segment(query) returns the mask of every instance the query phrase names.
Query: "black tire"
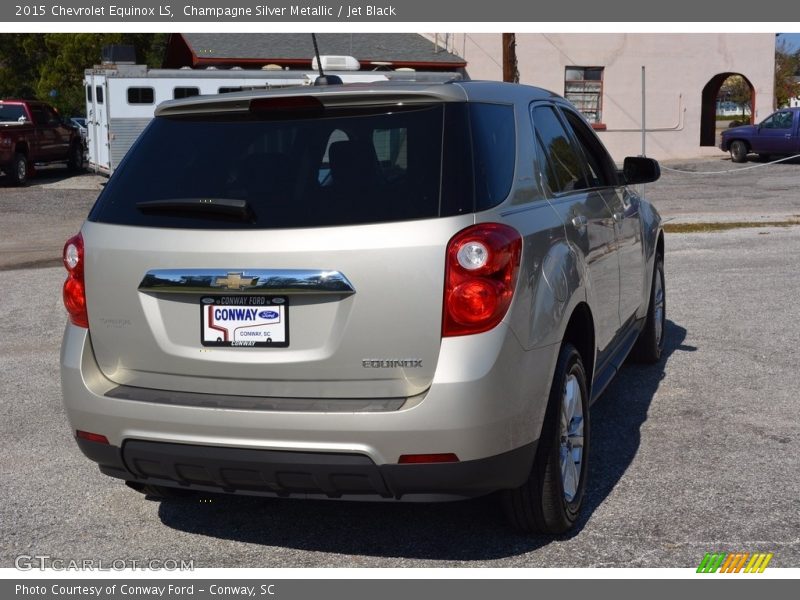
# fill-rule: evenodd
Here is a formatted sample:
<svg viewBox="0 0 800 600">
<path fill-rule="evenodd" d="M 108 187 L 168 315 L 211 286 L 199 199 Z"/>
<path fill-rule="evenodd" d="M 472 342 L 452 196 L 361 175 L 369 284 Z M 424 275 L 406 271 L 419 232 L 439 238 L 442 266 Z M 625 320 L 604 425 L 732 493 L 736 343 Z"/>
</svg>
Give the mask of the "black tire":
<svg viewBox="0 0 800 600">
<path fill-rule="evenodd" d="M 22 153 L 16 153 L 12 164 L 10 167 L 8 174 L 12 183 L 15 185 L 21 186 L 26 184 L 28 179 L 28 166 L 27 157 Z"/>
<path fill-rule="evenodd" d="M 730 151 L 732 162 L 738 163 L 742 163 L 746 162 L 749 151 L 747 143 L 741 140 L 736 140 L 731 143 L 730 147 Z"/>
<path fill-rule="evenodd" d="M 515 528 L 525 532 L 554 535 L 565 533 L 573 527 L 579 516 L 583 501 L 588 470 L 590 431 L 588 386 L 581 356 L 572 344 L 565 342 L 560 351 L 552 384 L 545 418 L 533 466 L 527 482 L 519 488 L 503 492 L 503 503 L 508 519 Z M 580 431 L 582 435 L 582 444 L 579 465 L 573 458 L 571 444 L 579 439 L 577 435 L 578 417 L 571 419 L 569 424 L 562 423 L 562 415 L 568 384 L 577 386 L 580 396 Z M 562 454 L 567 468 L 572 460 L 573 474 L 578 477 L 577 484 L 570 485 L 565 493 L 565 479 L 562 473 Z M 563 435 L 567 429 L 574 426 L 576 435 Z"/>
<path fill-rule="evenodd" d="M 70 148 L 67 164 L 68 171 L 76 172 L 84 171 L 84 153 L 82 145 L 76 142 Z"/>
<path fill-rule="evenodd" d="M 660 360 L 664 345 L 664 336 L 666 320 L 666 302 L 664 268 L 663 257 L 657 254 L 655 261 L 654 270 L 650 293 L 648 309 L 644 327 L 640 333 L 636 343 L 631 352 L 631 357 L 635 362 L 653 364 Z"/>
</svg>

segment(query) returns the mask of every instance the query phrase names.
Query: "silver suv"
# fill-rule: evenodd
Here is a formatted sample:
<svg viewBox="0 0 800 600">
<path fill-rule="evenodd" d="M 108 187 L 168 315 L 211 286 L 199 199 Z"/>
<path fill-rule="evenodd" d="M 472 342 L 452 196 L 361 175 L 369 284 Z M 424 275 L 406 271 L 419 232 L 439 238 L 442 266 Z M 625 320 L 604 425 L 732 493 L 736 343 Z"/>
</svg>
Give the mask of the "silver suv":
<svg viewBox="0 0 800 600">
<path fill-rule="evenodd" d="M 512 522 L 523 530 L 558 534 L 577 520 L 586 485 L 589 444 L 589 409 L 631 352 L 646 362 L 660 359 L 664 327 L 664 242 L 658 213 L 625 185 L 657 180 L 659 164 L 647 158 L 628 158 L 620 172 L 584 118 L 564 99 L 534 87 L 486 82 L 321 87 L 203 97 L 165 103 L 102 192 L 79 234 L 66 242 L 64 299 L 69 315 L 62 348 L 62 386 L 67 416 L 80 449 L 106 473 L 145 493 L 164 496 L 186 490 L 261 495 L 412 500 L 458 499 L 499 491 Z"/>
</svg>

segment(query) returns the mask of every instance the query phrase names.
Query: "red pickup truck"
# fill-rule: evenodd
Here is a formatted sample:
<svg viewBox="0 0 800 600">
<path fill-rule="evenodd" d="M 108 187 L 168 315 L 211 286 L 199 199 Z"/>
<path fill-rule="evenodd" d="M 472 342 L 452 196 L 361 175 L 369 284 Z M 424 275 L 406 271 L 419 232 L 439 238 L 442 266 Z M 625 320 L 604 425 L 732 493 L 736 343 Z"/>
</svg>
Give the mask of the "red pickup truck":
<svg viewBox="0 0 800 600">
<path fill-rule="evenodd" d="M 0 171 L 4 172 L 14 184 L 23 185 L 32 172 L 34 164 L 43 163 L 65 162 L 70 169 L 76 171 L 82 169 L 84 164 L 84 146 L 78 129 L 62 120 L 56 110 L 44 102 L 29 100 L 0 100 Z"/>
</svg>

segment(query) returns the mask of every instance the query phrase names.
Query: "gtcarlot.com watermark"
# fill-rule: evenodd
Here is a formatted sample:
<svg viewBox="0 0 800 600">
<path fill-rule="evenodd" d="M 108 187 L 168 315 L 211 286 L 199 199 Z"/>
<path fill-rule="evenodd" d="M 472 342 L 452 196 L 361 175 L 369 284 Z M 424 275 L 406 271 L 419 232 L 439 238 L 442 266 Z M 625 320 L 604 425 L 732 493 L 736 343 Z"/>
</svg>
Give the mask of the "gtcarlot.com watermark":
<svg viewBox="0 0 800 600">
<path fill-rule="evenodd" d="M 137 570 L 194 571 L 194 559 L 124 559 L 120 558 L 112 559 L 78 559 L 55 557 L 48 555 L 36 554 L 38 555 L 20 555 L 16 557 L 14 562 L 15 568 L 21 571 L 44 570 L 63 571 L 116 571 Z"/>
</svg>

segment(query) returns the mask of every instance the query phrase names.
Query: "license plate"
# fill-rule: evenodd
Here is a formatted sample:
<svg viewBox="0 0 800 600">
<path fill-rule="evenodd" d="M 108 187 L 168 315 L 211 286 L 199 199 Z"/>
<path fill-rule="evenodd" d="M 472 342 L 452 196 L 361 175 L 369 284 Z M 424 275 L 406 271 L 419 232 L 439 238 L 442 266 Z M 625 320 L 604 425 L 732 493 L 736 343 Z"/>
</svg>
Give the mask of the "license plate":
<svg viewBox="0 0 800 600">
<path fill-rule="evenodd" d="M 201 299 L 201 342 L 203 346 L 244 347 L 289 347 L 288 331 L 288 299 L 284 296 L 206 296 Z"/>
</svg>

